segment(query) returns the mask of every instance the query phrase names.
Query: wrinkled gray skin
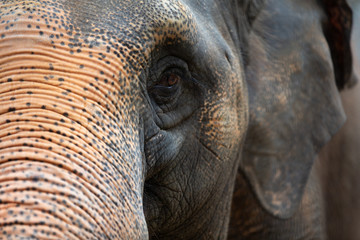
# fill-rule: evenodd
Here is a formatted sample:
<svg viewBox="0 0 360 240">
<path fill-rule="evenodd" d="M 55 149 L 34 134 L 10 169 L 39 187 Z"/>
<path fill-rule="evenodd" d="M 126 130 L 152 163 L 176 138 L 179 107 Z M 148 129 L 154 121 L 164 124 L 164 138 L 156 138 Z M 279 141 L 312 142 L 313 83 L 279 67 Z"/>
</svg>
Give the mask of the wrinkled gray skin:
<svg viewBox="0 0 360 240">
<path fill-rule="evenodd" d="M 243 194 L 247 186 L 247 180 L 238 173 L 233 204 L 233 212 L 228 239 L 299 239 L 293 235 L 301 235 L 300 239 L 349 239 L 354 240 L 360 238 L 359 224 L 360 220 L 360 190 L 359 186 L 360 154 L 359 144 L 360 140 L 360 106 L 360 86 L 357 84 L 340 92 L 341 101 L 346 117 L 346 122 L 330 141 L 321 150 L 313 165 L 299 208 L 293 216 L 284 220 L 276 219 L 252 202 L 256 201 L 256 197 Z M 353 68 L 350 81 L 357 82 L 360 75 L 360 1 L 348 1 L 353 11 L 353 24 L 351 38 L 351 43 L 353 62 Z M 240 209 L 250 205 L 250 210 Z M 242 205 L 236 204 L 242 201 L 246 202 Z"/>
<path fill-rule="evenodd" d="M 358 176 L 360 172 L 359 154 L 360 132 L 359 86 L 355 84 L 359 69 L 359 2 L 343 0 L 197 0 L 150 0 L 146 1 L 120 0 L 27 1 L 23 0 L 3 0 L 0 9 L 0 238 L 27 239 L 265 239 L 273 240 L 304 239 L 359 239 L 360 206 Z"/>
</svg>

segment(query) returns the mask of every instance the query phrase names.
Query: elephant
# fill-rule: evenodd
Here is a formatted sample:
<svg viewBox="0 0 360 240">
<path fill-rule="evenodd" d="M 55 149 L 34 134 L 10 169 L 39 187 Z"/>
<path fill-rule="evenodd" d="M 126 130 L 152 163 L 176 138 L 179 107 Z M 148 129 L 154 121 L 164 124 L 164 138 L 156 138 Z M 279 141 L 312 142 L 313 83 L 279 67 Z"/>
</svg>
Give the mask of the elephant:
<svg viewBox="0 0 360 240">
<path fill-rule="evenodd" d="M 356 1 L 335 0 L 104 0 L 1 0 L 0 9 L 0 236 L 6 239 L 303 239 L 360 239 L 357 229 L 360 189 L 355 183 L 360 167 L 356 160 L 356 142 L 360 135 L 356 78 L 359 73 L 359 50 L 357 33 L 360 21 L 355 9 L 360 10 Z"/>
</svg>

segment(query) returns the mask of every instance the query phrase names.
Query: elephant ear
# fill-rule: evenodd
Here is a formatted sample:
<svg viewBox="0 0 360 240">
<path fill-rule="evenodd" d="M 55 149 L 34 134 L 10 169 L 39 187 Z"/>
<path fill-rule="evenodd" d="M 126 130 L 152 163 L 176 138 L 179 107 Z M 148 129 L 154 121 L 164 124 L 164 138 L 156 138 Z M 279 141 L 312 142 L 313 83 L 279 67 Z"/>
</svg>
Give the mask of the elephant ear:
<svg viewBox="0 0 360 240">
<path fill-rule="evenodd" d="M 339 89 L 349 84 L 351 68 L 350 36 L 351 18 L 351 12 L 344 1 L 333 1 L 335 5 L 318 5 L 319 1 L 305 1 L 271 0 L 266 2 L 256 19 L 252 23 L 247 43 L 245 74 L 249 90 L 249 100 L 250 122 L 240 167 L 247 177 L 261 204 L 268 212 L 280 218 L 288 218 L 295 212 L 299 205 L 315 158 L 320 149 L 325 145 L 344 123 L 345 117 L 339 95 Z"/>
<path fill-rule="evenodd" d="M 327 21 L 324 25 L 324 32 L 329 44 L 331 51 L 332 60 L 335 66 L 335 77 L 337 86 L 340 90 L 346 87 L 351 87 L 356 84 L 357 80 L 354 75 L 351 77 L 352 71 L 352 53 L 350 44 L 352 21 L 352 11 L 347 2 L 343 0 L 322 0 L 327 17 Z"/>
</svg>

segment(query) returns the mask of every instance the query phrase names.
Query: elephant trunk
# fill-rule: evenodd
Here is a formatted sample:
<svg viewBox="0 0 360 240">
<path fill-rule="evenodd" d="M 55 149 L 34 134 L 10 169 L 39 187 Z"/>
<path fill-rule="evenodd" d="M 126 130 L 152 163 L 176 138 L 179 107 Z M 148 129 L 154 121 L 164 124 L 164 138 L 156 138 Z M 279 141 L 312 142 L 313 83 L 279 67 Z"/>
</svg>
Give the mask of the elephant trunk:
<svg viewBox="0 0 360 240">
<path fill-rule="evenodd" d="M 3 7 L 1 29 L 6 29 L 0 38 L 0 233 L 4 236 L 16 236 L 20 238 L 67 239 L 146 239 L 148 234 L 142 205 L 143 158 L 141 152 L 141 135 L 138 130 L 139 118 L 129 105 L 131 101 L 126 98 L 119 99 L 119 92 L 127 87 L 114 80 L 119 73 L 115 69 L 97 59 L 92 61 L 89 56 L 98 52 L 107 52 L 99 45 L 97 49 L 77 50 L 70 47 L 69 37 L 54 28 L 46 26 L 43 20 L 36 22 L 34 16 L 12 6 Z"/>
</svg>

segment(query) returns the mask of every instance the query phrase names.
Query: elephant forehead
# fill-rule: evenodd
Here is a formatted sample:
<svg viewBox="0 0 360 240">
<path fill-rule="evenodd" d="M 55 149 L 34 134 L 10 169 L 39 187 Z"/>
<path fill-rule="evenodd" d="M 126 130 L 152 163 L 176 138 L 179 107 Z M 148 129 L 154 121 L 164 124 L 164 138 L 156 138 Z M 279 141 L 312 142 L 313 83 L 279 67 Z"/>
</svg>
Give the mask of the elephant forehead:
<svg viewBox="0 0 360 240">
<path fill-rule="evenodd" d="M 103 46 L 115 48 L 122 51 L 126 51 L 130 58 L 134 58 L 138 61 L 148 60 L 153 49 L 160 45 L 170 45 L 184 43 L 194 44 L 196 40 L 196 28 L 191 11 L 183 4 L 179 1 L 175 0 L 164 0 L 160 1 L 156 0 L 147 1 L 119 0 L 74 0 L 70 1 L 56 0 L 34 0 L 30 1 L 6 0 L 1 7 L 2 15 L 17 15 L 17 18 L 25 14 L 36 14 L 40 17 L 35 21 L 45 22 L 48 28 L 59 25 L 59 31 L 62 27 L 66 32 L 66 34 L 75 45 L 95 47 Z M 138 60 L 139 57 L 144 59 Z"/>
<path fill-rule="evenodd" d="M 151 1 L 95 0 L 74 0 L 70 1 L 58 0 L 6 0 L 0 4 L 0 19 L 3 31 L 0 38 L 7 41 L 8 47 L 39 47 L 51 52 L 62 51 L 59 56 L 69 56 L 72 60 L 87 61 L 92 64 L 96 63 L 95 71 L 98 71 L 98 67 L 105 67 L 111 69 L 110 77 L 119 79 L 121 83 L 130 83 L 126 79 L 135 79 L 149 66 L 152 54 L 158 46 L 173 45 L 181 43 L 193 45 L 196 38 L 196 29 L 192 15 L 188 8 L 178 0 Z"/>
<path fill-rule="evenodd" d="M 176 44 L 180 42 L 187 42 L 194 44 L 196 37 L 196 28 L 191 11 L 183 4 L 179 1 L 175 0 L 164 0 L 138 1 L 130 0 L 126 1 L 114 0 L 77 0 L 73 1 L 64 1 L 64 8 L 69 14 L 70 20 L 77 29 L 78 27 L 84 36 L 95 33 L 104 36 L 111 36 L 119 42 L 128 46 L 144 52 L 147 58 L 152 50 L 158 45 L 164 44 L 169 45 Z"/>
</svg>

